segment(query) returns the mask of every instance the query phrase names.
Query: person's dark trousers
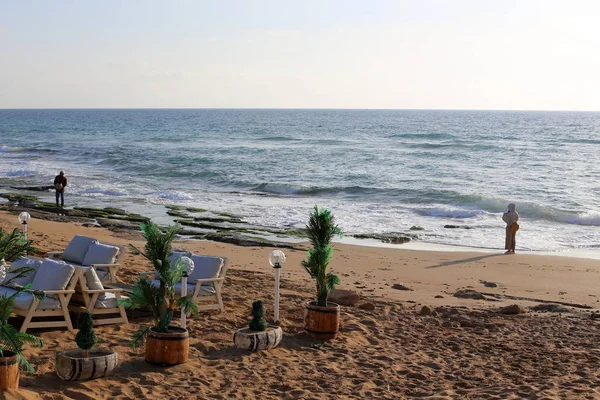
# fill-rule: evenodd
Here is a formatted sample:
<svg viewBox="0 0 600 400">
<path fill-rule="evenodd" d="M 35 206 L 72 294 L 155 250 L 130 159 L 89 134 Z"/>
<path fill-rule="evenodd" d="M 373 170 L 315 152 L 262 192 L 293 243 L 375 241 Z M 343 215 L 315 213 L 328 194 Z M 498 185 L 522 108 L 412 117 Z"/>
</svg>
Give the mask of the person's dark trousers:
<svg viewBox="0 0 600 400">
<path fill-rule="evenodd" d="M 61 200 L 60 205 L 60 206 L 64 208 L 64 190 L 57 190 L 56 193 L 56 205 L 58 208 L 59 204 L 59 195 Z"/>
</svg>

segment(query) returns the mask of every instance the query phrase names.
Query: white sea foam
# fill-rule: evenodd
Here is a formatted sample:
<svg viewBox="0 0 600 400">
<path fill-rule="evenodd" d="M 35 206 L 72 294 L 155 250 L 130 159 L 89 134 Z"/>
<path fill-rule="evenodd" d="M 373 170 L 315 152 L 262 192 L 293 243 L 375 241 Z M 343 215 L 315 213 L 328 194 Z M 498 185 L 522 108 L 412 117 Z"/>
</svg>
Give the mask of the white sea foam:
<svg viewBox="0 0 600 400">
<path fill-rule="evenodd" d="M 58 171 L 64 169 L 69 180 L 67 204 L 103 201 L 148 205 L 156 215 L 153 204 L 182 204 L 237 214 L 254 223 L 277 227 L 303 227 L 314 204 L 332 209 L 340 226 L 348 233 L 413 233 L 426 242 L 497 249 L 503 246 L 504 224 L 500 217 L 509 202 L 515 202 L 522 219 L 516 248 L 549 251 L 598 246 L 600 219 L 596 183 L 600 168 L 594 161 L 600 147 L 600 113 L 542 113 L 390 111 L 230 110 L 159 110 L 27 111 L 7 113 L 0 109 L 3 122 L 0 144 L 0 181 L 4 186 L 49 185 Z M 38 125 L 42 119 L 47 126 L 41 135 Z M 425 228 L 421 231 L 409 231 L 414 224 Z M 54 120 L 62 121 L 59 130 L 52 126 Z M 445 225 L 457 225 L 459 229 L 447 229 Z M 168 130 L 157 127 L 168 122 Z"/>
</svg>

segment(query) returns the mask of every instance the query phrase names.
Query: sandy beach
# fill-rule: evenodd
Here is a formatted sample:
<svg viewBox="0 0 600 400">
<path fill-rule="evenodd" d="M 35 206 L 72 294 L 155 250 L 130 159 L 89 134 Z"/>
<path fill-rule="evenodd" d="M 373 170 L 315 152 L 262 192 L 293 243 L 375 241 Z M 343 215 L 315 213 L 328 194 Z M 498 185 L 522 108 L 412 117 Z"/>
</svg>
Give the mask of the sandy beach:
<svg viewBox="0 0 600 400">
<path fill-rule="evenodd" d="M 421 251 L 336 244 L 332 266 L 342 279 L 341 289 L 353 289 L 362 296 L 358 306 L 342 308 L 341 336 L 325 345 L 308 337 L 302 330 L 303 304 L 314 297 L 314 285 L 300 265 L 306 251 L 285 249 L 287 260 L 282 273 L 281 323 L 285 336 L 279 348 L 252 354 L 232 347 L 233 332 L 248 323 L 252 301 L 260 299 L 266 302 L 268 318 L 272 318 L 273 273 L 266 260 L 271 247 L 248 247 L 205 241 L 176 241 L 174 247 L 201 254 L 225 256 L 231 264 L 224 289 L 225 313 L 204 312 L 190 320 L 190 360 L 186 364 L 164 368 L 145 363 L 142 350 L 132 350 L 127 346 L 131 333 L 150 320 L 143 312 L 130 313 L 130 324 L 96 328 L 102 347 L 110 347 L 119 353 L 120 365 L 115 375 L 88 382 L 62 382 L 54 373 L 54 352 L 75 347 L 74 334 L 64 330 L 40 329 L 30 331 L 44 339 L 44 348 L 26 348 L 26 355 L 36 369 L 35 374 L 21 374 L 21 391 L 6 393 L 6 398 L 49 399 L 187 399 L 191 398 L 374 399 L 430 398 L 435 399 L 600 399 L 600 320 L 592 317 L 600 306 L 600 271 L 596 260 L 519 254 Z M 141 235 L 134 231 L 112 232 L 106 229 L 85 227 L 75 222 L 65 223 L 35 219 L 29 225 L 29 237 L 40 254 L 63 249 L 76 233 L 117 244 L 143 246 Z M 151 270 L 145 258 L 128 253 L 117 277 L 120 282 L 130 284 L 140 272 Z M 16 214 L 0 212 L 0 226 L 7 231 L 16 228 Z M 453 297 L 459 289 L 474 289 L 486 297 L 478 300 Z M 500 308 L 515 304 L 524 308 L 526 314 L 508 315 L 497 312 Z M 531 308 L 542 304 L 552 304 L 537 312 Z"/>
</svg>

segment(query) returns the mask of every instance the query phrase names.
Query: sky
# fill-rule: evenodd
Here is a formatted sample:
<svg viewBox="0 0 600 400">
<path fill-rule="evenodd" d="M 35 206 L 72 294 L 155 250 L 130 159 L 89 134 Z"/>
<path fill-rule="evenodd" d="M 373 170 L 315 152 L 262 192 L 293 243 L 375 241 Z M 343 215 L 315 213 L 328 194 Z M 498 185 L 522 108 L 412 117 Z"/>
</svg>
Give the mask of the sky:
<svg viewBox="0 0 600 400">
<path fill-rule="evenodd" d="M 600 111 L 600 1 L 570 0 L 437 0 L 392 1 L 374 0 L 226 0 L 218 1 L 150 0 L 54 1 L 0 0 L 0 108 L 303 108 L 565 110 Z"/>
</svg>

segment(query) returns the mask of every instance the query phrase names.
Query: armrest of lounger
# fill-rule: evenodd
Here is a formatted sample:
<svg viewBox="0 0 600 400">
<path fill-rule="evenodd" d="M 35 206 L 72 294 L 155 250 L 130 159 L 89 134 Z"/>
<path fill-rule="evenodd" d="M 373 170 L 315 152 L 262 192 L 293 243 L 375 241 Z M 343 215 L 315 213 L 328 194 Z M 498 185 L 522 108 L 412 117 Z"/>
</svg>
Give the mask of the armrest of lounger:
<svg viewBox="0 0 600 400">
<path fill-rule="evenodd" d="M 120 265 L 118 264 L 93 264 L 89 266 L 95 268 L 102 267 L 117 267 Z"/>
<path fill-rule="evenodd" d="M 57 294 L 71 294 L 75 293 L 75 290 L 42 290 L 44 293 L 48 295 L 48 294 L 52 295 Z"/>
<path fill-rule="evenodd" d="M 125 291 L 121 288 L 104 288 L 106 289 L 89 290 L 85 290 L 85 293 L 91 294 L 100 293 L 98 294 L 107 293 L 114 293 L 121 292 Z"/>
<path fill-rule="evenodd" d="M 223 281 L 226 279 L 224 278 L 205 278 L 201 279 L 196 279 L 195 281 L 196 283 L 213 282 Z"/>
</svg>

